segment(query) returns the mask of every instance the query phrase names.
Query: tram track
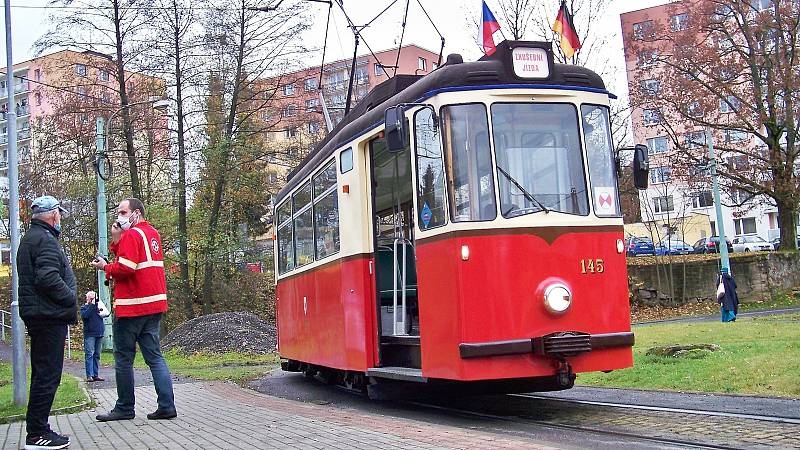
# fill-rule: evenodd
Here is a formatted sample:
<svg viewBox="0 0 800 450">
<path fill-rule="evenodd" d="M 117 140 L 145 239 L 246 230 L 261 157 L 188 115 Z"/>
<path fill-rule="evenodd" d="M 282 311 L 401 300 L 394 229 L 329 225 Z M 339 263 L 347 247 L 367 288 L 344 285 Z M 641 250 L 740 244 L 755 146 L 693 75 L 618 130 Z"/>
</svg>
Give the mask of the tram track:
<svg viewBox="0 0 800 450">
<path fill-rule="evenodd" d="M 639 410 L 657 412 L 662 412 L 717 417 L 731 418 L 800 425 L 800 419 L 788 417 L 748 414 L 686 408 L 677 408 L 610 402 L 605 402 L 554 397 L 531 394 L 510 394 L 510 396 L 515 397 L 566 403 L 587 405 L 634 410 Z"/>
<path fill-rule="evenodd" d="M 479 412 L 414 401 L 404 401 L 403 403 L 419 407 L 476 418 L 498 420 L 511 423 L 542 426 L 554 429 L 585 432 L 626 439 L 634 439 L 642 442 L 686 448 L 739 450 L 747 447 L 740 447 L 719 445 L 691 440 L 676 439 L 651 436 L 644 434 L 625 432 L 600 428 L 575 425 L 556 424 L 545 420 L 498 415 Z"/>
</svg>

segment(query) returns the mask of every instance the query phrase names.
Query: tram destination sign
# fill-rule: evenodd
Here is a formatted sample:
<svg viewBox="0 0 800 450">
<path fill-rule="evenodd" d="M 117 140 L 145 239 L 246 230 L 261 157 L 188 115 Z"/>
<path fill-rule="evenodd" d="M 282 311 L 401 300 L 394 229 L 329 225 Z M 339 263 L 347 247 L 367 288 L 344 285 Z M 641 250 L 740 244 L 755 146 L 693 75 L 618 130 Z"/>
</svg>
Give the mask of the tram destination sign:
<svg viewBox="0 0 800 450">
<path fill-rule="evenodd" d="M 550 70 L 548 56 L 546 50 L 542 48 L 528 47 L 514 47 L 512 53 L 512 60 L 515 75 L 521 78 L 536 79 L 547 79 L 550 75 Z"/>
</svg>

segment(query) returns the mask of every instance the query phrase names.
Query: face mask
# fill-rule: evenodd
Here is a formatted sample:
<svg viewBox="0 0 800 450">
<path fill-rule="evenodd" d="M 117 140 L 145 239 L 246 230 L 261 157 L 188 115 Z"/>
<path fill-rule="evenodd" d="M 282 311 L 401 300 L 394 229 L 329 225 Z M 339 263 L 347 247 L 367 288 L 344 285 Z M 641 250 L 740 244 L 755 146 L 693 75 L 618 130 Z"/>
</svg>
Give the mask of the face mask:
<svg viewBox="0 0 800 450">
<path fill-rule="evenodd" d="M 62 231 L 62 227 L 60 223 L 55 223 L 53 226 L 53 227 L 56 231 L 60 233 Z"/>
<path fill-rule="evenodd" d="M 123 230 L 127 230 L 131 227 L 131 223 L 129 219 L 129 217 L 119 215 L 117 219 L 117 222 Z"/>
</svg>

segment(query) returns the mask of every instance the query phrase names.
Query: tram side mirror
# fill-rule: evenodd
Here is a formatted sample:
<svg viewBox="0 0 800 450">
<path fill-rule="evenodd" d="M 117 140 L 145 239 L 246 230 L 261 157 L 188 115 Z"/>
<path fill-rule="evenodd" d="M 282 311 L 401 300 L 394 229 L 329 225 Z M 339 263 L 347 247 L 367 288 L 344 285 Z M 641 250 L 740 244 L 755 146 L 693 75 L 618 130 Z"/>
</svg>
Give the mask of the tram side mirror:
<svg viewBox="0 0 800 450">
<path fill-rule="evenodd" d="M 409 136 L 404 113 L 404 109 L 399 106 L 387 108 L 385 115 L 385 138 L 389 152 L 403 152 L 409 145 Z"/>
<path fill-rule="evenodd" d="M 633 170 L 634 184 L 637 189 L 642 190 L 647 189 L 649 180 L 649 164 L 648 147 L 642 144 L 638 144 L 634 147 Z"/>
</svg>

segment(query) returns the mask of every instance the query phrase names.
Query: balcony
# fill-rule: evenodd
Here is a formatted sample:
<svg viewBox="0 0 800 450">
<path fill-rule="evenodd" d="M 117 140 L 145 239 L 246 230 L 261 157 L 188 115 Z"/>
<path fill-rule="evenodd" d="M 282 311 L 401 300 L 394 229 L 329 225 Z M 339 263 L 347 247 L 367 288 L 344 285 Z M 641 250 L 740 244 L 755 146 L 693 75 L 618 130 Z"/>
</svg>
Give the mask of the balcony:
<svg viewBox="0 0 800 450">
<path fill-rule="evenodd" d="M 26 93 L 30 90 L 29 87 L 29 82 L 24 81 L 22 82 L 16 83 L 14 87 L 14 91 L 15 95 Z M 6 98 L 7 91 L 5 87 L 0 90 L 0 98 Z"/>
<path fill-rule="evenodd" d="M 29 108 L 26 104 L 26 106 L 17 107 L 15 108 L 17 117 L 29 116 L 28 115 L 30 114 Z"/>
</svg>

